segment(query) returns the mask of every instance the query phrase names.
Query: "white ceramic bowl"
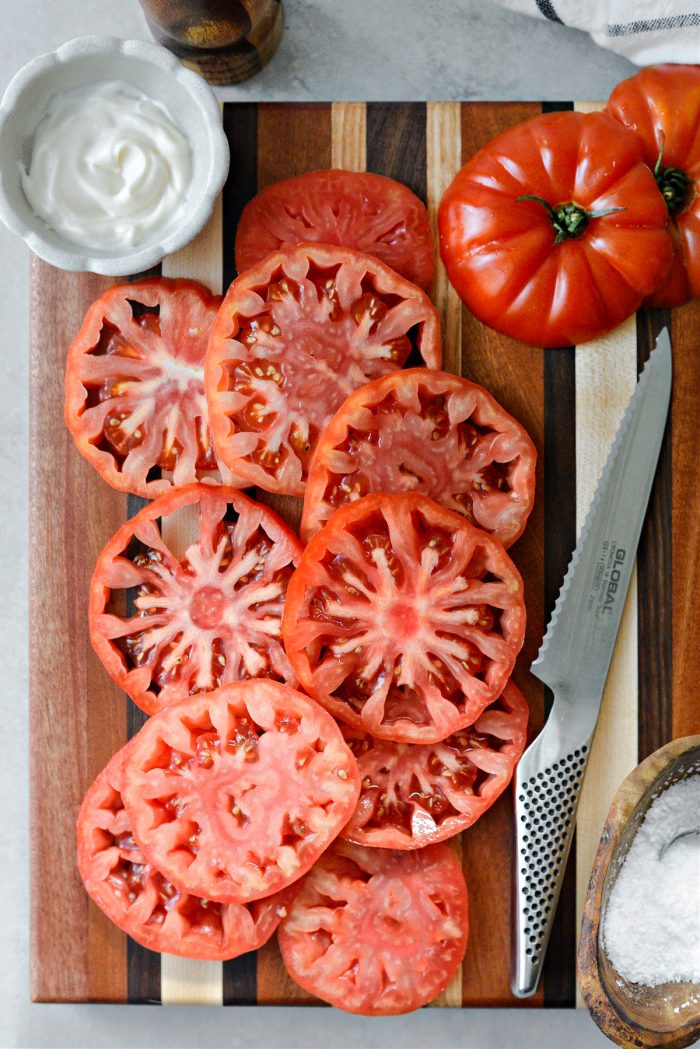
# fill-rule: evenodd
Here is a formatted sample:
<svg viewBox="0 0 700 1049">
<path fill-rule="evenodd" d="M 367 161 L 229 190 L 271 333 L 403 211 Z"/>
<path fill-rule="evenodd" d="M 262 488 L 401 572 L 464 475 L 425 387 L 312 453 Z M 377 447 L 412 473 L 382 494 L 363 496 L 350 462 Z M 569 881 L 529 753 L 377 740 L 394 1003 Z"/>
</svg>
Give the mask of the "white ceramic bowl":
<svg viewBox="0 0 700 1049">
<path fill-rule="evenodd" d="M 229 162 L 228 142 L 222 128 L 221 110 L 213 92 L 202 78 L 185 68 L 167 49 L 144 41 L 84 36 L 70 41 L 57 50 L 35 58 L 18 72 L 8 86 L 0 108 L 0 216 L 11 230 L 20 236 L 35 254 L 58 268 L 117 276 L 141 272 L 157 264 L 165 256 L 187 245 L 206 224 L 227 175 Z M 48 227 L 32 210 L 21 187 L 20 166 L 28 167 L 35 132 L 50 100 L 56 93 L 96 82 L 115 79 L 123 80 L 164 104 L 191 146 L 192 175 L 188 197 L 178 216 L 133 249 L 112 251 L 81 248 Z"/>
</svg>

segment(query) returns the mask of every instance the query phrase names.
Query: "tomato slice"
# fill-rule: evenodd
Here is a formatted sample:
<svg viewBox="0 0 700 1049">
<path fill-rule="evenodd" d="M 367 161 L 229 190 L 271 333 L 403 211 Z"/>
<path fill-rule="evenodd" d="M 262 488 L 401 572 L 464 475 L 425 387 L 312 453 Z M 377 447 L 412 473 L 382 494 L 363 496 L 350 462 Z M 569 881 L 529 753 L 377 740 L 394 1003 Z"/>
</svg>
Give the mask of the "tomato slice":
<svg viewBox="0 0 700 1049">
<path fill-rule="evenodd" d="M 415 345 L 430 366 L 440 366 L 439 316 L 425 293 L 374 258 L 345 248 L 304 245 L 271 255 L 233 282 L 220 310 L 210 338 L 205 377 L 212 430 L 218 454 L 241 480 L 268 490 L 302 497 L 310 456 L 325 425 L 349 393 L 370 380 L 402 366 Z"/>
<path fill-rule="evenodd" d="M 403 184 L 381 175 L 333 169 L 314 171 L 270 185 L 255 196 L 243 209 L 236 234 L 236 262 L 239 273 L 254 266 L 272 252 L 302 243 L 319 243 L 352 248 L 379 259 L 408 280 L 427 289 L 432 281 L 435 266 L 434 249 L 426 208 L 416 195 Z"/>
<path fill-rule="evenodd" d="M 281 618 L 287 585 L 302 550 L 297 538 L 273 511 L 233 489 L 197 484 L 178 489 L 152 502 L 122 526 L 100 554 L 91 583 L 89 619 L 92 645 L 112 677 L 146 713 L 153 714 L 169 703 L 241 678 L 268 677 L 295 685 L 297 680 L 281 643 Z M 175 556 L 162 534 L 165 521 L 172 525 L 197 514 L 199 528 L 182 557 Z"/>
<path fill-rule="evenodd" d="M 209 334 L 222 299 L 194 281 L 153 278 L 111 288 L 92 304 L 69 350 L 66 374 L 65 420 L 80 453 L 96 468 L 106 482 L 114 488 L 150 498 L 199 479 L 218 481 L 218 470 L 226 481 L 232 479 L 213 451 L 204 387 L 204 361 Z M 161 470 L 172 472 L 172 480 L 160 476 Z"/>
<path fill-rule="evenodd" d="M 339 840 L 320 859 L 304 881 L 277 933 L 286 970 L 303 988 L 327 1002 L 348 1012 L 369 1015 L 388 1015 L 409 1012 L 431 1001 L 446 987 L 464 956 L 468 934 L 468 898 L 463 873 L 450 849 L 441 843 L 413 852 L 370 849 Z"/>
<path fill-rule="evenodd" d="M 361 779 L 361 794 L 356 811 L 341 836 L 364 846 L 398 849 L 416 849 L 448 838 L 471 826 L 493 804 L 506 788 L 525 747 L 528 715 L 528 703 L 511 680 L 499 698 L 482 713 L 474 724 L 435 744 L 419 745 L 378 740 L 356 729 L 345 727 L 343 733 L 357 760 Z"/>
<path fill-rule="evenodd" d="M 222 904 L 197 897 L 179 890 L 148 861 L 133 836 L 131 822 L 122 802 L 123 763 L 128 745 L 112 758 L 85 795 L 77 821 L 78 867 L 87 892 L 104 913 L 121 929 L 142 946 L 155 951 L 215 961 L 229 959 L 259 947 L 268 940 L 284 915 L 291 897 L 289 891 L 246 904 Z"/>
<path fill-rule="evenodd" d="M 642 146 L 644 161 L 652 170 L 667 206 L 669 227 L 674 253 L 673 265 L 665 283 L 645 301 L 648 306 L 677 307 L 694 297 L 700 296 L 700 66 L 669 63 L 645 68 L 616 86 L 606 106 L 608 113 L 635 133 Z"/>
<path fill-rule="evenodd" d="M 124 761 L 124 803 L 136 838 L 148 859 L 179 889 L 210 900 L 243 903 L 278 891 L 303 875 L 344 826 L 355 807 L 359 793 L 358 767 L 334 720 L 308 697 L 274 681 L 258 680 L 235 683 L 171 706 L 150 718 L 133 741 Z"/>
<path fill-rule="evenodd" d="M 484 388 L 454 375 L 423 368 L 397 371 L 374 381 L 350 395 L 327 426 L 313 456 L 306 488 L 301 531 L 305 542 L 324 524 L 336 509 L 368 493 L 411 491 L 427 495 L 450 509 L 465 515 L 469 521 L 496 536 L 507 548 L 521 535 L 534 503 L 536 449 L 525 431 Z"/>
<path fill-rule="evenodd" d="M 500 542 L 425 496 L 408 494 L 369 495 L 338 510 L 308 544 L 288 587 L 282 626 L 285 649 L 303 687 L 339 719 L 378 738 L 413 743 L 433 743 L 474 722 L 484 708 L 502 692 L 524 639 L 525 617 L 522 580 Z"/>
</svg>

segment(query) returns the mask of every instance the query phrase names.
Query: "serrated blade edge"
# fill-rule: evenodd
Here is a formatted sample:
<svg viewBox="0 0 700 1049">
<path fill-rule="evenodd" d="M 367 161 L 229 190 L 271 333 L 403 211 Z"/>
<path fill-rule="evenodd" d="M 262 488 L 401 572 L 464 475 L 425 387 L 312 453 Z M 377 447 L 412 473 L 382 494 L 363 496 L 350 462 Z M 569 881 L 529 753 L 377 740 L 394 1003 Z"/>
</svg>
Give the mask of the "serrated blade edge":
<svg viewBox="0 0 700 1049">
<path fill-rule="evenodd" d="M 662 441 L 670 398 L 672 367 L 670 338 L 665 327 L 658 337 L 625 411 L 595 491 L 538 653 L 531 667 L 532 673 L 553 689 L 561 689 L 576 682 L 567 682 L 566 655 L 559 647 L 575 641 L 577 658 L 568 660 L 569 674 L 573 679 L 590 660 L 603 677 L 597 700 L 601 697 L 620 618 Z M 584 560 L 590 561 L 593 547 L 600 542 L 608 519 L 612 519 L 615 506 L 617 491 L 627 481 L 622 470 L 633 455 L 640 482 L 629 508 L 629 526 L 624 528 L 625 545 L 619 548 L 626 552 L 624 590 L 622 584 L 598 629 L 593 629 L 592 619 L 587 620 L 581 594 L 576 588 L 592 586 L 592 578 L 581 578 L 580 566 Z M 639 435 L 640 425 L 648 425 L 644 433 L 644 449 L 631 447 Z M 572 629 L 571 614 L 575 604 L 575 614 L 580 617 L 581 633 Z M 579 651 L 587 643 L 591 651 Z M 566 629 L 561 624 L 567 618 Z"/>
</svg>

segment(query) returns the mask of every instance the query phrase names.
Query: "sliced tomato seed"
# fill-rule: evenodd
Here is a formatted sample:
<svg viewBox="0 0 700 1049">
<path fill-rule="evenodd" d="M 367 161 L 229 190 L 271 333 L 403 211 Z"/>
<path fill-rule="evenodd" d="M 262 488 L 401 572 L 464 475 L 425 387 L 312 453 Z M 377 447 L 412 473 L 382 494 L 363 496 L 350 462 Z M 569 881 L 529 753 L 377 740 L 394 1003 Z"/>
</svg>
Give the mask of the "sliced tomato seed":
<svg viewBox="0 0 700 1049">
<path fill-rule="evenodd" d="M 459 811 L 449 801 L 437 783 L 433 783 L 433 789 L 428 793 L 421 789 L 417 777 L 413 776 L 413 786 L 404 793 L 399 783 L 392 783 L 390 792 L 372 779 L 371 775 L 365 775 L 362 781 L 362 798 L 370 797 L 373 801 L 373 814 L 362 826 L 367 829 L 391 824 L 410 834 L 415 807 L 428 811 L 437 820 L 452 815 L 459 816 Z M 441 776 L 449 778 L 456 790 L 466 794 L 478 793 L 480 785 L 488 779 L 488 774 L 476 766 L 469 758 L 469 752 L 479 748 L 499 751 L 503 741 L 470 728 L 451 735 L 439 745 L 442 757 L 434 752 L 428 758 L 426 764 L 428 770 L 436 779 Z M 349 737 L 348 744 L 358 759 L 371 748 L 367 740 Z M 444 764 L 445 750 L 455 756 L 459 767 L 455 769 Z"/>
<path fill-rule="evenodd" d="M 120 410 L 114 414 L 107 417 L 104 437 L 119 456 L 124 457 L 133 449 L 139 447 L 147 437 L 149 431 L 145 420 L 132 430 L 128 425 L 132 412 Z M 128 335 L 105 321 L 99 341 L 92 354 L 140 360 L 142 354 L 129 342 Z M 100 403 L 127 395 L 130 387 L 138 391 L 139 380 L 126 375 L 115 374 L 106 378 L 97 392 L 97 399 Z M 197 450 L 195 469 L 204 472 L 216 470 L 218 466 L 208 427 L 200 425 L 197 432 Z M 184 448 L 177 440 L 168 441 L 167 432 L 163 437 L 162 450 L 155 464 L 164 470 L 173 471 Z M 133 316 L 133 322 L 140 328 L 160 338 L 161 330 L 158 308 Z M 198 334 L 202 331 L 195 329 L 193 333 Z"/>
<path fill-rule="evenodd" d="M 186 672 L 190 657 L 189 651 L 184 652 L 173 661 L 169 656 L 181 643 L 182 633 L 177 634 L 159 653 L 155 645 L 148 645 L 150 624 L 141 632 L 129 634 L 119 642 L 134 666 L 152 665 L 152 683 L 160 689 L 177 684 Z M 168 606 L 149 602 L 148 607 L 139 607 L 139 599 L 156 597 L 161 593 L 162 573 L 167 572 L 172 585 L 178 585 L 170 569 L 164 566 L 162 553 L 147 547 L 131 558 L 136 566 L 159 573 L 137 587 L 137 616 L 147 619 L 163 611 Z M 232 590 L 236 593 L 263 576 L 266 558 L 272 549 L 272 542 L 259 528 L 257 533 L 247 541 L 244 554 L 255 552 L 257 559 L 251 570 L 233 583 Z M 219 571 L 226 570 L 233 557 L 235 525 L 224 521 L 217 526 L 211 543 L 220 553 Z M 222 682 L 226 665 L 222 640 L 215 637 L 211 643 L 210 675 L 215 688 Z M 256 676 L 275 676 L 267 662 L 267 655 L 261 647 L 251 643 L 250 648 L 259 654 L 264 665 Z M 274 578 L 285 587 L 293 571 L 291 566 L 278 570 Z M 179 572 L 193 579 L 196 573 L 185 557 L 179 564 Z M 189 691 L 192 696 L 206 690 L 192 686 Z M 252 676 L 243 668 L 241 678 Z M 280 594 L 280 615 L 283 601 Z M 257 607 L 252 603 L 251 612 Z"/>
</svg>

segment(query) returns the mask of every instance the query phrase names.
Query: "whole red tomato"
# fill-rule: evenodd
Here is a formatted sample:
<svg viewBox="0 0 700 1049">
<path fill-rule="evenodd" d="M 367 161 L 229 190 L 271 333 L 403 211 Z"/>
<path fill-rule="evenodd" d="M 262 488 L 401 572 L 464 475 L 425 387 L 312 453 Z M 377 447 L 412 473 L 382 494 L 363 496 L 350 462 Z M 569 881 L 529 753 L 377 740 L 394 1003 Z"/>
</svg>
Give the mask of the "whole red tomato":
<svg viewBox="0 0 700 1049">
<path fill-rule="evenodd" d="M 438 215 L 441 252 L 450 280 L 465 303 L 479 319 L 499 331 L 529 344 L 552 347 L 583 343 L 615 327 L 638 308 L 644 298 L 659 288 L 671 265 L 672 245 L 666 230 L 667 210 L 651 171 L 643 161 L 641 140 L 606 114 L 565 111 L 543 115 L 512 128 L 489 142 L 460 170 L 441 201 Z"/>
<path fill-rule="evenodd" d="M 649 305 L 674 307 L 700 295 L 700 65 L 682 65 L 666 64 L 646 68 L 617 86 L 608 100 L 607 112 L 636 133 L 641 141 L 645 161 L 652 168 L 668 209 L 669 225 L 674 251 L 673 264 L 666 282 L 648 298 Z"/>
</svg>

